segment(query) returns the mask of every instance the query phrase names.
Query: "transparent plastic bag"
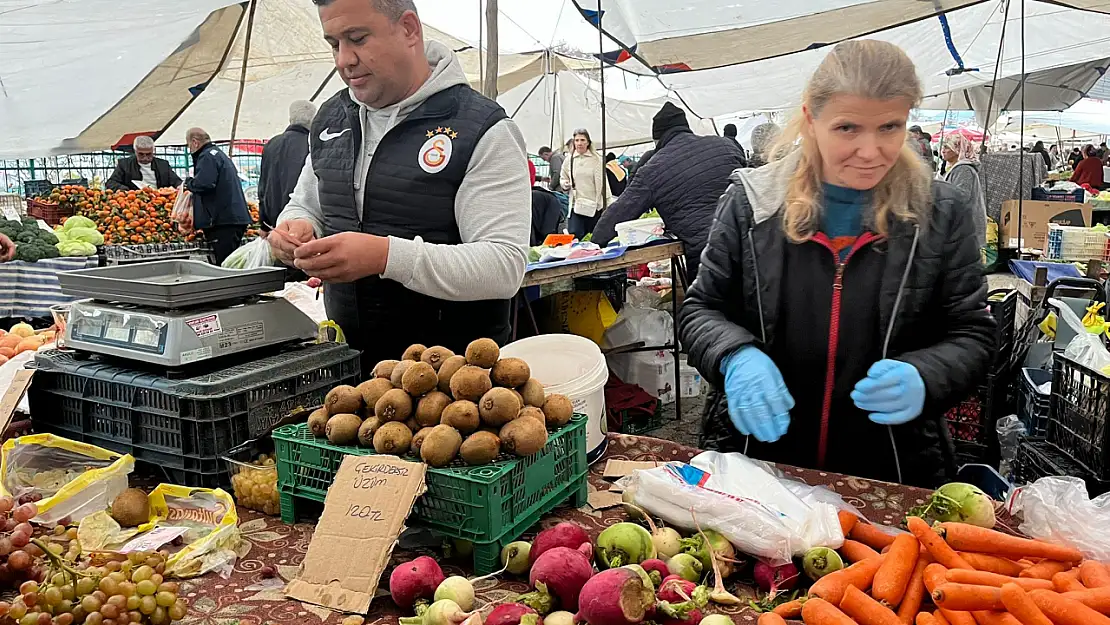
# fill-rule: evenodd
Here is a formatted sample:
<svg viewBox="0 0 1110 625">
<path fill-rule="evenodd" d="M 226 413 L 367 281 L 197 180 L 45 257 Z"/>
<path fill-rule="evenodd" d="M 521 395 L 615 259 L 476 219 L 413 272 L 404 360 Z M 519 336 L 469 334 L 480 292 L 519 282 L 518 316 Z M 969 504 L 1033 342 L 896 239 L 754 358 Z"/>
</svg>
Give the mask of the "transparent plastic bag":
<svg viewBox="0 0 1110 625">
<path fill-rule="evenodd" d="M 1007 476 L 1010 472 L 1010 465 L 1016 456 L 1018 445 L 1026 433 L 1026 428 L 1015 414 L 998 420 L 996 427 L 996 431 L 1000 444 L 1001 456 L 1000 473 Z"/>
<path fill-rule="evenodd" d="M 233 252 L 220 265 L 225 268 L 240 269 L 252 269 L 273 266 L 275 261 L 272 249 L 267 239 L 259 237 L 241 246 Z"/>
<path fill-rule="evenodd" d="M 1027 536 L 1079 549 L 1087 559 L 1110 562 L 1110 534 L 1105 530 L 1110 524 L 1110 492 L 1090 500 L 1084 480 L 1073 477 L 1046 477 L 1038 480 L 1033 484 L 1016 489 L 1009 499 L 1008 509 L 1011 515 L 1022 514 L 1022 521 L 1018 529 Z"/>
<path fill-rule="evenodd" d="M 773 564 L 783 564 L 817 546 L 839 548 L 844 540 L 837 515 L 839 509 L 853 509 L 836 494 L 819 487 L 812 487 L 778 476 L 763 464 L 736 453 L 702 452 L 688 464 L 673 462 L 651 470 L 639 470 L 619 482 L 636 505 L 661 518 L 670 525 L 690 531 L 695 531 L 691 509 L 702 527 L 718 531 L 742 552 L 768 560 Z"/>
<path fill-rule="evenodd" d="M 1053 298 L 1048 301 L 1059 313 L 1059 317 L 1075 331 L 1075 336 L 1069 343 L 1064 352 L 1064 356 L 1086 367 L 1101 372 L 1110 367 L 1110 353 L 1102 343 L 1101 334 L 1090 334 L 1077 315 L 1073 312 L 1069 306 L 1060 300 Z"/>
<path fill-rule="evenodd" d="M 33 521 L 45 525 L 55 525 L 64 518 L 76 523 L 88 515 L 108 508 L 113 499 L 128 487 L 128 475 L 134 470 L 134 459 L 129 455 L 122 455 L 97 447 L 48 434 L 36 434 L 7 440 L 0 451 L 0 494 L 19 499 L 35 500 L 40 513 Z"/>
<path fill-rule="evenodd" d="M 160 484 L 149 496 L 151 513 L 158 527 L 183 527 L 188 530 L 182 537 L 185 547 L 169 556 L 166 573 L 182 578 L 193 577 L 214 571 L 226 578 L 230 575 L 241 541 L 235 504 L 230 495 L 221 489 L 193 488 L 169 484 Z"/>
<path fill-rule="evenodd" d="M 182 185 L 178 188 L 175 201 L 171 211 L 171 219 L 178 224 L 179 229 L 183 232 L 190 232 L 194 229 L 192 193 Z"/>
</svg>

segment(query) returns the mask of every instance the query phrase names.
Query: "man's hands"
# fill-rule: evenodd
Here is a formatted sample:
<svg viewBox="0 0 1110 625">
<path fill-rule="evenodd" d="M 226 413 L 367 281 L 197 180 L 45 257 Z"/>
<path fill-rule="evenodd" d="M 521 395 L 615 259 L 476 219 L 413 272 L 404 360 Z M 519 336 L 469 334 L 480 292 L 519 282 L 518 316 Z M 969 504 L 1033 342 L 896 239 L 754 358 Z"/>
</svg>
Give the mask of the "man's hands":
<svg viewBox="0 0 1110 625">
<path fill-rule="evenodd" d="M 0 233 L 0 262 L 7 262 L 12 260 L 15 254 L 15 244 L 6 236 Z"/>
<path fill-rule="evenodd" d="M 294 265 L 294 252 L 298 247 L 315 239 L 315 233 L 312 225 L 309 221 L 302 219 L 292 219 L 278 224 L 273 231 L 274 235 L 267 237 L 275 256 L 284 263 L 288 265 Z"/>
<path fill-rule="evenodd" d="M 316 240 L 311 240 L 296 247 L 293 252 L 294 266 L 309 275 L 331 283 L 346 283 L 370 276 L 382 274 L 385 270 L 389 251 L 389 238 L 369 234 L 350 232 L 343 232 Z M 279 239 L 281 235 L 269 237 L 272 245 Z M 281 226 L 292 222 L 284 222 Z"/>
</svg>

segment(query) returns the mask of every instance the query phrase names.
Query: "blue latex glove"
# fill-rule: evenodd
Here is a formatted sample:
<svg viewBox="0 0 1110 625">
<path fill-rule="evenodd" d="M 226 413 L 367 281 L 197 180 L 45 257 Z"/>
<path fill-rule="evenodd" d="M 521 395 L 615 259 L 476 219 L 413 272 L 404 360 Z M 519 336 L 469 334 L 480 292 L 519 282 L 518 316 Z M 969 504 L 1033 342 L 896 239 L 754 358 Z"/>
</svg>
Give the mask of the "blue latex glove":
<svg viewBox="0 0 1110 625">
<path fill-rule="evenodd" d="M 879 361 L 870 367 L 866 378 L 858 382 L 851 394 L 852 400 L 859 409 L 871 413 L 869 417 L 873 422 L 884 425 L 898 425 L 906 423 L 918 417 L 923 410 L 925 399 L 925 385 L 919 373 L 915 367 L 905 362 L 887 359 Z"/>
<path fill-rule="evenodd" d="M 730 418 L 735 427 L 744 435 L 754 435 L 760 442 L 773 442 L 782 437 L 787 431 L 790 421 L 789 412 L 795 404 L 775 363 L 761 350 L 753 346 L 744 346 L 723 359 L 721 369 L 725 377 L 725 390 L 727 397 Z"/>
</svg>

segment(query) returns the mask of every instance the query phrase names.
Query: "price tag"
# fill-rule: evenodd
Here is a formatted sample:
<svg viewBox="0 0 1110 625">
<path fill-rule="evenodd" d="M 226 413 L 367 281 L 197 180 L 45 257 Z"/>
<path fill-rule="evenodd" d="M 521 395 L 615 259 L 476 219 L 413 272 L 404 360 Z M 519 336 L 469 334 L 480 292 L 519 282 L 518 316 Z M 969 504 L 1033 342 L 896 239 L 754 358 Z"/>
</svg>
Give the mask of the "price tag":
<svg viewBox="0 0 1110 625">
<path fill-rule="evenodd" d="M 324 509 L 303 562 L 301 574 L 287 585 L 285 593 L 288 597 L 341 611 L 362 614 L 367 612 L 394 547 L 415 501 L 425 490 L 425 464 L 405 461 L 390 455 L 358 456 L 347 455 L 344 459 L 327 494 Z"/>
<path fill-rule="evenodd" d="M 10 207 L 3 207 L 0 211 L 3 215 L 6 220 L 17 221 L 21 221 L 21 217 L 17 210 Z"/>
</svg>

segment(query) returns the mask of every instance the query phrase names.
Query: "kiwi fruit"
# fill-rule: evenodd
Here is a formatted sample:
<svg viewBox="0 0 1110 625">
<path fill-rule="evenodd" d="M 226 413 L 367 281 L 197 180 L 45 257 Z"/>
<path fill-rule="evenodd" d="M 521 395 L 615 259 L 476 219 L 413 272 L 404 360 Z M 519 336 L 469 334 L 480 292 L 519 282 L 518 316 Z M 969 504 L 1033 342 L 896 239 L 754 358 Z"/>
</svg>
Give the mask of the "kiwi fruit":
<svg viewBox="0 0 1110 625">
<path fill-rule="evenodd" d="M 520 401 L 511 389 L 498 387 L 490 390 L 483 396 L 478 404 L 481 421 L 493 427 L 500 427 L 517 418 L 521 412 L 522 406 Z"/>
<path fill-rule="evenodd" d="M 539 381 L 534 378 L 530 378 L 527 382 L 518 389 L 526 406 L 533 406 L 541 409 L 545 400 L 545 393 L 543 385 Z"/>
<path fill-rule="evenodd" d="M 467 364 L 485 369 L 489 369 L 493 367 L 500 357 L 500 351 L 496 342 L 491 339 L 485 338 L 481 338 L 470 343 L 467 348 L 465 354 Z"/>
<path fill-rule="evenodd" d="M 426 427 L 417 431 L 413 436 L 410 447 L 412 453 L 418 456 L 420 455 L 420 449 L 424 439 L 434 428 L 432 427 Z"/>
<path fill-rule="evenodd" d="M 432 366 L 434 370 L 438 372 L 444 362 L 455 355 L 451 350 L 441 346 L 436 346 L 426 349 L 421 356 L 420 360 Z"/>
<path fill-rule="evenodd" d="M 325 436 L 326 432 L 326 426 L 329 416 L 326 408 L 320 408 L 313 411 L 308 418 L 308 427 L 310 431 L 314 436 L 319 437 Z"/>
<path fill-rule="evenodd" d="M 459 450 L 460 457 L 469 465 L 473 466 L 486 464 L 492 462 L 500 452 L 500 440 L 497 435 L 489 432 L 478 431 L 466 438 Z"/>
<path fill-rule="evenodd" d="M 390 379 L 393 387 L 396 388 L 401 388 L 402 386 L 403 375 L 412 364 L 415 362 L 411 360 L 406 360 L 398 363 L 392 370 Z"/>
<path fill-rule="evenodd" d="M 488 372 L 475 366 L 468 365 L 462 367 L 451 377 L 450 388 L 454 400 L 466 400 L 477 402 L 493 387 Z"/>
<path fill-rule="evenodd" d="M 144 491 L 136 488 L 127 488 L 112 501 L 110 508 L 111 517 L 123 527 L 133 527 L 150 522 L 150 510 L 148 496 Z"/>
<path fill-rule="evenodd" d="M 518 418 L 523 418 L 527 417 L 536 419 L 546 426 L 546 417 L 541 409 L 533 406 L 526 406 L 519 412 Z"/>
<path fill-rule="evenodd" d="M 530 456 L 543 449 L 547 442 L 548 434 L 546 427 L 536 419 L 526 418 L 524 419 L 516 419 L 502 427 L 500 431 L 501 446 L 502 450 L 520 457 Z"/>
<path fill-rule="evenodd" d="M 442 414 L 445 408 L 452 403 L 451 398 L 445 393 L 438 391 L 432 391 L 418 400 L 414 416 L 416 421 L 420 427 L 431 427 L 440 423 Z"/>
<path fill-rule="evenodd" d="M 362 423 L 362 419 L 355 414 L 341 413 L 332 416 L 328 421 L 326 427 L 326 435 L 330 443 L 338 445 L 352 445 L 358 440 L 358 436 Z"/>
<path fill-rule="evenodd" d="M 327 410 L 329 415 L 344 414 L 353 414 L 358 412 L 362 407 L 362 396 L 360 392 L 352 386 L 346 385 L 338 385 L 328 392 L 325 398 L 324 406 Z"/>
<path fill-rule="evenodd" d="M 443 410 L 440 423 L 454 427 L 464 434 L 468 434 L 476 430 L 480 424 L 480 418 L 478 406 L 473 402 L 465 400 L 461 400 L 450 404 Z"/>
<path fill-rule="evenodd" d="M 378 377 L 364 382 L 356 388 L 361 394 L 364 405 L 369 409 L 368 412 L 371 412 L 379 399 L 387 392 L 393 389 L 391 382 L 387 379 Z"/>
<path fill-rule="evenodd" d="M 450 381 L 453 375 L 462 367 L 467 364 L 464 356 L 454 355 L 445 360 L 441 365 L 437 371 L 439 390 L 445 393 L 450 393 Z"/>
<path fill-rule="evenodd" d="M 517 388 L 527 383 L 531 376 L 530 368 L 526 362 L 518 358 L 505 358 L 496 362 L 493 367 L 491 373 L 491 379 L 495 385 L 508 388 Z"/>
<path fill-rule="evenodd" d="M 549 428 L 554 429 L 561 427 L 571 420 L 573 413 L 573 406 L 569 398 L 564 395 L 556 394 L 548 395 L 543 405 L 543 411 Z"/>
<path fill-rule="evenodd" d="M 415 362 L 408 367 L 403 375 L 401 387 L 412 396 L 417 397 L 421 396 L 436 388 L 438 383 L 438 379 L 435 370 L 430 364 L 423 362 Z"/>
<path fill-rule="evenodd" d="M 372 373 L 372 377 L 377 378 L 390 379 L 393 369 L 399 361 L 395 360 L 384 360 L 375 365 Z"/>
<path fill-rule="evenodd" d="M 402 389 L 391 389 L 382 395 L 375 406 L 375 410 L 374 414 L 385 421 L 404 422 L 413 414 L 413 401 L 411 396 Z"/>
<path fill-rule="evenodd" d="M 414 417 L 411 417 L 404 422 L 410 430 L 414 432 L 418 431 L 421 427 Z"/>
<path fill-rule="evenodd" d="M 421 459 L 431 467 L 442 467 L 451 463 L 455 458 L 463 441 L 460 433 L 454 428 L 448 425 L 441 424 L 436 426 L 424 437 L 420 449 Z"/>
<path fill-rule="evenodd" d="M 523 406 L 527 405 L 524 400 L 523 396 L 518 390 L 514 389 L 509 389 L 512 390 L 514 394 L 517 398 L 521 404 Z"/>
<path fill-rule="evenodd" d="M 381 419 L 375 416 L 371 416 L 364 420 L 358 430 L 358 441 L 360 445 L 367 447 L 373 447 L 373 436 L 383 423 Z"/>
<path fill-rule="evenodd" d="M 428 349 L 422 344 L 413 344 L 404 351 L 401 360 L 404 361 L 420 361 L 424 352 Z"/>
<path fill-rule="evenodd" d="M 376 452 L 382 454 L 405 455 L 410 449 L 413 433 L 403 422 L 388 422 L 381 425 L 373 436 L 373 446 Z"/>
</svg>

